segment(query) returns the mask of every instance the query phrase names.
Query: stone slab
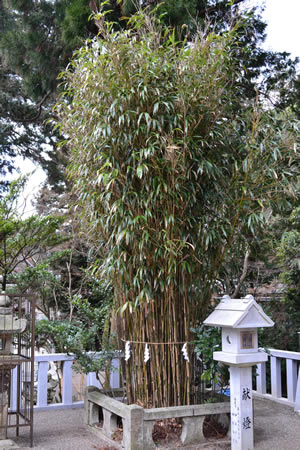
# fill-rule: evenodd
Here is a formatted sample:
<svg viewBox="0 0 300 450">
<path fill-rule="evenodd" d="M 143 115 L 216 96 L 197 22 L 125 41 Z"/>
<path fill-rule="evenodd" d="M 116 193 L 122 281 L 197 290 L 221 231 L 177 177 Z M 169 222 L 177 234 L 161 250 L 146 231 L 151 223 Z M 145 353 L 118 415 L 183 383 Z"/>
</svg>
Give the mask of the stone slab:
<svg viewBox="0 0 300 450">
<path fill-rule="evenodd" d="M 88 392 L 87 396 L 87 400 L 92 402 L 99 406 L 104 407 L 104 408 L 109 410 L 115 414 L 123 418 L 125 418 L 126 417 L 128 405 L 126 405 L 117 400 L 116 400 L 101 393 L 101 392 L 94 391 L 92 392 Z"/>
<path fill-rule="evenodd" d="M 27 324 L 27 320 L 25 319 L 19 319 L 15 317 L 8 315 L 0 315 L 0 330 L 5 334 L 9 333 L 22 332 L 25 330 Z"/>
<path fill-rule="evenodd" d="M 213 414 L 222 414 L 230 412 L 230 402 L 224 402 L 220 403 L 208 403 L 200 405 L 194 405 L 162 408 L 144 409 L 144 420 L 148 421 L 155 420 L 161 420 L 169 418 L 176 418 L 198 416 L 203 416 Z"/>
<path fill-rule="evenodd" d="M 222 402 L 218 403 L 207 403 L 199 405 L 194 405 L 193 408 L 193 415 L 196 416 L 206 415 L 230 413 L 230 402 Z"/>
<path fill-rule="evenodd" d="M 144 411 L 144 420 L 148 421 L 151 420 L 160 420 L 170 418 L 177 418 L 187 416 L 193 416 L 194 414 L 194 407 L 192 406 L 179 406 L 177 407 L 160 408 L 146 409 Z"/>
<path fill-rule="evenodd" d="M 222 362 L 229 365 L 248 366 L 249 366 L 268 361 L 268 354 L 262 352 L 239 354 L 227 353 L 222 351 L 218 351 L 213 353 L 213 358 L 218 361 Z"/>
</svg>

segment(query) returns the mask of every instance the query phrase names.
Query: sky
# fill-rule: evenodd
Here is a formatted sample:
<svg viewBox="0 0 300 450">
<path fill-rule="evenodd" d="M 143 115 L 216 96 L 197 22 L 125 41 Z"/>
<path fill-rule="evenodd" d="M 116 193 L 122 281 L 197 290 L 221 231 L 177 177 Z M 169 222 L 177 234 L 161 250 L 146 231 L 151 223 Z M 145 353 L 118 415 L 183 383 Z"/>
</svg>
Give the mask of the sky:
<svg viewBox="0 0 300 450">
<path fill-rule="evenodd" d="M 21 157 L 16 157 L 16 164 L 19 168 L 22 175 L 30 174 L 29 180 L 19 201 L 18 209 L 24 218 L 29 216 L 35 213 L 35 210 L 32 204 L 34 197 L 38 192 L 43 183 L 46 179 L 46 175 L 44 171 L 39 167 L 35 165 L 28 159 L 25 160 Z M 14 179 L 21 174 L 13 175 L 12 179 Z"/>
<path fill-rule="evenodd" d="M 262 15 L 264 20 L 268 23 L 267 32 L 267 37 L 264 46 L 267 50 L 282 51 L 286 51 L 291 53 L 293 57 L 300 57 L 300 28 L 299 24 L 300 16 L 300 0 L 266 0 L 264 1 L 252 1 L 251 3 L 263 5 L 264 3 L 266 5 L 266 9 Z"/>
<path fill-rule="evenodd" d="M 279 51 L 287 51 L 294 57 L 300 57 L 300 0 L 247 0 L 246 6 L 256 5 L 261 6 L 265 6 L 265 10 L 262 14 L 263 20 L 268 23 L 267 31 L 267 37 L 263 47 L 268 50 Z M 29 198 L 27 202 L 27 214 L 32 213 L 32 207 L 30 203 L 30 199 L 38 190 L 41 183 L 46 180 L 46 175 L 41 169 L 36 167 L 29 161 L 23 161 L 20 157 L 19 164 L 24 174 L 35 170 L 35 174 L 30 177 L 30 181 L 25 191 L 24 195 Z"/>
</svg>

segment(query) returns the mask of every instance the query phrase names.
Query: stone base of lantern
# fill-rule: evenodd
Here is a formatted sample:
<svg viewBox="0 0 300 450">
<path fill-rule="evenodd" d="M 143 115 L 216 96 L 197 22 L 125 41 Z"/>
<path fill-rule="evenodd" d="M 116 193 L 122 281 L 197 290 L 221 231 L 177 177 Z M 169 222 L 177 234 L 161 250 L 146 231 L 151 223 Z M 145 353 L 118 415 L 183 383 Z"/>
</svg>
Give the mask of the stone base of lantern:
<svg viewBox="0 0 300 450">
<path fill-rule="evenodd" d="M 255 365 L 267 361 L 268 357 L 267 353 L 263 352 L 252 352 L 241 354 L 228 353 L 223 351 L 213 352 L 213 359 L 228 365 L 237 365 L 241 367 L 247 367 Z"/>
<path fill-rule="evenodd" d="M 2 444 L 2 440 L 7 440 L 8 413 L 8 393 L 11 377 L 11 370 L 15 368 L 18 362 L 19 364 L 23 358 L 21 358 L 15 355 L 1 355 L 0 358 L 0 449 Z"/>
<path fill-rule="evenodd" d="M 7 439 L 7 434 L 8 414 L 8 396 L 7 392 L 1 394 L 0 411 L 0 440 Z"/>
<path fill-rule="evenodd" d="M 13 442 L 7 439 L 7 432 L 8 428 L 15 428 L 17 436 L 18 435 L 20 426 L 25 427 L 29 427 L 30 437 L 30 444 L 33 448 L 33 389 L 35 328 L 34 324 L 35 310 L 35 298 L 30 299 L 18 294 L 13 294 L 9 296 L 3 291 L 0 295 L 0 448 L 18 448 Z M 12 395 L 9 395 L 10 391 L 12 371 L 16 366 L 20 366 L 18 370 L 14 372 L 12 386 Z M 27 326 L 27 333 L 24 332 Z"/>
<path fill-rule="evenodd" d="M 230 390 L 231 412 L 231 435 L 232 443 L 231 450 L 254 450 L 253 429 L 253 410 L 252 387 L 252 367 L 239 367 L 231 366 L 229 370 L 230 372 Z"/>
</svg>

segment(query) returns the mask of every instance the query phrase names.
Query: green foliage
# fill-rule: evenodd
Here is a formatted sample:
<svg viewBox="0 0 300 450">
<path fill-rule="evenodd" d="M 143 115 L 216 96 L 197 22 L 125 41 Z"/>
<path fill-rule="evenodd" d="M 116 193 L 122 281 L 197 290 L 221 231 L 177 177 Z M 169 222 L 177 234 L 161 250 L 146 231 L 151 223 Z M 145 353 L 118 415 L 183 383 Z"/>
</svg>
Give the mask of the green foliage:
<svg viewBox="0 0 300 450">
<path fill-rule="evenodd" d="M 217 351 L 221 349 L 221 331 L 219 328 L 211 327 L 206 327 L 202 325 L 202 326 L 197 329 L 192 329 L 192 332 L 196 334 L 195 345 L 195 351 L 197 355 L 201 360 L 205 369 L 201 377 L 205 382 L 217 384 L 218 378 L 219 366 L 218 362 L 213 359 L 213 352 Z"/>
<path fill-rule="evenodd" d="M 98 307 L 109 304 L 110 309 L 112 305 L 113 289 L 111 285 L 104 280 L 96 278 L 93 274 L 91 274 L 89 270 L 86 270 L 84 274 L 85 276 L 86 289 L 89 291 L 89 305 Z"/>
<path fill-rule="evenodd" d="M 32 216 L 25 220 L 19 217 L 13 206 L 10 215 L 21 221 L 18 225 L 23 227 L 21 235 L 26 239 L 26 244 L 31 251 L 29 259 L 23 259 L 23 254 L 26 255 L 26 251 L 22 248 L 22 254 L 15 259 L 18 264 L 23 263 L 22 270 L 17 271 L 13 269 L 9 275 L 9 281 L 15 285 L 14 289 L 22 293 L 34 292 L 38 298 L 38 308 L 49 318 L 68 317 L 72 319 L 74 306 L 72 300 L 74 296 L 79 295 L 89 298 L 92 306 L 99 306 L 105 303 L 113 295 L 111 286 L 97 279 L 87 268 L 97 256 L 97 251 L 87 244 L 85 236 L 80 236 L 77 231 L 77 226 L 70 210 L 66 216 L 44 215 L 45 211 L 41 211 L 39 216 Z M 3 243 L 7 254 L 10 248 L 11 253 L 17 249 L 16 235 L 14 233 L 9 242 Z M 8 237 L 8 226 L 13 226 L 13 230 L 9 229 L 11 233 L 16 230 L 16 222 L 9 221 L 3 214 L 3 230 L 5 225 Z M 19 189 L 17 183 L 12 183 L 11 191 L 15 190 L 14 201 L 16 209 L 19 201 Z M 34 229 L 35 248 L 33 250 L 33 242 L 28 231 L 24 230 L 26 224 Z M 9 203 L 7 195 L 2 202 L 8 207 Z M 57 213 L 61 215 L 61 209 L 57 207 Z"/>
<path fill-rule="evenodd" d="M 58 73 L 66 66 L 73 51 L 77 47 L 90 35 L 97 35 L 97 28 L 93 22 L 89 22 L 88 17 L 91 12 L 87 1 L 70 0 L 14 1 L 0 2 L 0 161 L 0 174 L 5 175 L 14 168 L 14 159 L 18 154 L 31 159 L 40 164 L 49 176 L 49 182 L 54 184 L 63 179 L 61 167 L 64 163 L 63 153 L 56 151 L 57 136 L 47 122 L 50 116 L 56 94 Z M 0 188 L 6 185 L 0 182 Z"/>
<path fill-rule="evenodd" d="M 75 367 L 78 371 L 86 373 L 93 372 L 100 372 L 107 369 L 109 362 L 113 357 L 114 343 L 114 337 L 111 335 L 109 339 L 103 338 L 103 333 L 106 327 L 106 323 L 110 313 L 110 306 L 109 299 L 100 307 L 92 307 L 88 301 L 77 296 L 73 300 L 75 311 L 75 315 L 72 321 L 62 320 L 41 320 L 36 323 L 36 340 L 38 347 L 45 347 L 52 351 L 60 353 L 70 353 L 74 354 L 76 363 Z"/>
<path fill-rule="evenodd" d="M 295 351 L 299 351 L 299 336 L 297 333 L 300 329 L 299 288 L 291 287 L 287 287 L 286 291 L 282 299 L 278 300 L 274 300 L 263 305 L 264 307 L 264 311 L 271 317 L 275 324 L 271 329 L 264 329 L 260 331 L 259 338 L 260 346 L 270 348 L 275 348 L 283 350 Z"/>
<path fill-rule="evenodd" d="M 69 307 L 68 296 L 64 284 L 62 283 L 60 274 L 54 272 L 51 266 L 46 261 L 31 267 L 26 267 L 22 272 L 14 274 L 10 277 L 10 281 L 16 285 L 19 292 L 33 292 L 39 297 L 39 307 L 47 317 L 51 316 L 51 310 L 55 310 L 57 315 L 58 309 L 62 312 L 69 311 Z"/>
<path fill-rule="evenodd" d="M 8 278 L 15 270 L 17 266 L 23 263 L 30 265 L 31 259 L 41 252 L 54 247 L 63 242 L 66 238 L 57 232 L 64 219 L 61 217 L 55 217 L 49 216 L 45 217 L 33 216 L 23 219 L 18 212 L 18 201 L 24 187 L 26 180 L 22 178 L 11 183 L 9 191 L 0 200 L 0 266 L 2 289 L 5 291 Z"/>
<path fill-rule="evenodd" d="M 225 389 L 229 383 L 229 376 L 228 367 L 215 361 L 213 357 L 213 352 L 221 350 L 221 329 L 214 327 L 206 327 L 202 325 L 196 329 L 192 329 L 192 332 L 196 334 L 194 343 L 195 345 L 195 352 L 202 362 L 204 369 L 201 378 L 204 381 L 208 384 L 211 384 L 214 391 L 216 383 L 220 389 Z"/>
<path fill-rule="evenodd" d="M 49 318 L 56 318 L 59 316 L 72 318 L 74 306 L 73 298 L 82 295 L 88 296 L 91 307 L 103 307 L 112 297 L 112 288 L 109 284 L 97 279 L 84 267 L 86 260 L 78 261 L 76 257 L 76 252 L 69 248 L 68 249 L 51 252 L 47 257 L 43 256 L 40 263 L 27 267 L 23 270 L 10 276 L 10 281 L 17 286 L 18 292 L 33 292 L 37 295 L 39 300 L 38 305 L 39 309 Z"/>
<path fill-rule="evenodd" d="M 191 30 L 195 30 L 196 25 L 199 18 L 198 14 L 199 10 L 197 7 L 199 3 L 195 0 L 169 0 L 164 2 L 160 2 L 144 1 L 142 7 L 152 11 L 155 7 L 158 14 L 167 25 L 177 28 L 180 34 L 180 28 L 184 25 Z M 126 17 L 136 13 L 139 10 L 140 6 L 135 0 L 124 0 L 119 2 L 121 5 L 121 11 Z"/>
<path fill-rule="evenodd" d="M 298 205 L 292 212 L 289 219 L 289 228 L 282 235 L 282 236 L 279 248 L 279 256 L 283 262 L 286 269 L 286 273 L 283 276 L 284 281 L 300 286 L 300 218 L 300 208 Z"/>
<path fill-rule="evenodd" d="M 138 292 L 132 299 L 133 305 L 153 297 L 153 290 L 166 289 L 177 270 L 175 260 L 180 262 L 180 271 L 192 274 L 200 269 L 198 261 L 202 261 L 201 271 L 213 275 L 215 267 L 211 267 L 211 259 L 220 260 L 226 246 L 243 227 L 253 233 L 264 221 L 261 211 L 272 201 L 278 201 L 279 181 L 287 187 L 289 172 L 284 166 L 292 149 L 286 146 L 291 123 L 277 118 L 272 112 L 254 111 L 248 106 L 240 111 L 240 116 L 233 117 L 236 91 L 233 81 L 239 68 L 229 49 L 235 45 L 234 35 L 230 32 L 222 38 L 210 34 L 205 42 L 198 36 L 193 45 L 180 47 L 168 29 L 157 32 L 109 33 L 90 48 L 81 49 L 69 72 L 65 74 L 69 81 L 66 94 L 73 97 L 72 107 L 62 102 L 57 109 L 63 119 L 62 130 L 70 136 L 71 157 L 70 176 L 75 180 L 75 188 L 83 203 L 88 204 L 91 220 L 107 241 L 110 253 L 106 260 L 106 271 L 120 274 L 126 295 L 133 289 Z M 128 260 L 133 269 L 132 277 L 128 272 Z M 155 264 L 149 266 L 150 253 Z M 169 33 L 164 43 L 162 38 Z"/>
<path fill-rule="evenodd" d="M 90 35 L 97 35 L 98 30 L 93 21 L 89 20 L 92 13 L 90 3 L 85 0 L 75 0 L 69 1 L 70 0 L 62 2 L 61 8 L 64 8 L 64 17 L 61 24 L 61 34 L 62 40 L 65 45 L 65 47 L 73 50 L 83 43 L 84 40 Z M 98 2 L 94 2 L 96 6 Z"/>
<path fill-rule="evenodd" d="M 14 169 L 14 159 L 18 154 L 31 158 L 43 167 L 49 177 L 49 182 L 54 186 L 63 179 L 63 170 L 65 163 L 65 153 L 57 151 L 57 136 L 47 124 L 57 93 L 57 75 L 68 64 L 73 52 L 87 38 L 97 36 L 99 23 L 95 19 L 89 20 L 90 14 L 100 10 L 101 0 L 33 0 L 23 1 L 13 0 L 0 2 L 0 174 L 4 175 Z M 176 37 L 180 39 L 196 31 L 197 26 L 206 27 L 205 20 L 210 18 L 210 28 L 221 34 L 235 23 L 240 13 L 245 19 L 245 27 L 239 31 L 239 44 L 236 49 L 236 53 L 241 62 L 240 76 L 238 80 L 240 97 L 255 98 L 257 89 L 269 98 L 271 93 L 276 92 L 276 96 L 272 95 L 272 101 L 284 109 L 288 104 L 298 111 L 298 86 L 295 61 L 291 60 L 287 53 L 273 53 L 262 50 L 259 46 L 263 40 L 266 26 L 254 7 L 252 11 L 239 11 L 239 5 L 245 2 L 238 0 L 233 2 L 202 0 L 170 0 L 161 3 L 153 0 L 144 0 L 141 7 L 156 8 L 157 15 L 162 15 L 163 22 L 176 28 Z M 131 0 L 107 1 L 105 7 L 110 12 L 106 17 L 115 22 L 115 26 L 121 28 L 131 25 L 122 19 L 135 13 L 139 3 Z M 0 181 L 0 189 L 7 185 Z"/>
<path fill-rule="evenodd" d="M 290 294 L 292 298 L 292 291 L 299 296 L 300 282 L 300 207 L 296 206 L 292 211 L 289 218 L 289 222 L 286 231 L 282 235 L 278 250 L 279 257 L 284 266 L 284 270 L 282 274 L 282 279 L 291 290 Z"/>
<path fill-rule="evenodd" d="M 83 300 L 78 297 L 74 302 L 77 312 L 76 327 L 81 330 L 81 332 L 72 343 L 71 350 L 75 355 L 80 369 L 86 373 L 93 371 L 98 372 L 104 369 L 108 360 L 112 358 L 115 347 L 115 336 L 112 334 L 107 334 L 108 319 L 110 319 L 111 305 L 109 299 L 100 307 L 92 307 L 87 300 Z M 87 351 L 97 352 L 101 350 L 102 354 L 100 359 L 96 354 L 88 354 Z"/>
<path fill-rule="evenodd" d="M 74 337 L 76 336 L 77 330 L 73 323 L 66 321 L 50 320 L 42 319 L 36 323 L 36 341 L 37 347 L 44 347 L 51 352 L 54 347 L 55 352 L 62 353 L 67 352 L 70 347 L 70 342 L 73 342 Z"/>
<path fill-rule="evenodd" d="M 300 331 L 300 254 L 299 250 L 300 246 L 300 208 L 294 204 L 294 208 L 290 208 L 278 218 L 274 225 L 278 228 L 275 241 L 277 253 L 277 260 L 280 265 L 280 278 L 283 284 L 282 298 L 271 301 L 266 304 L 266 310 L 271 316 L 275 324 L 274 329 L 262 331 L 261 341 L 264 346 L 274 347 L 286 350 L 295 351 L 299 351 L 299 338 L 297 332 Z M 299 205 L 299 184 L 295 203 Z M 276 336 L 276 342 L 274 342 L 274 336 Z"/>
</svg>

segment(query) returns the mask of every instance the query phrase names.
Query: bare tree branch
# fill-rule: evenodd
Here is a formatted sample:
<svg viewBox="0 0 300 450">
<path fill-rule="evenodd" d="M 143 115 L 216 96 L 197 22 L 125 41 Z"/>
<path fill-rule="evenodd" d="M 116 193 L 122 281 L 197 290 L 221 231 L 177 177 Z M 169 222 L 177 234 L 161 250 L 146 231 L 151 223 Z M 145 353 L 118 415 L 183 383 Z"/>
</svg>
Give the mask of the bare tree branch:
<svg viewBox="0 0 300 450">
<path fill-rule="evenodd" d="M 232 296 L 232 298 L 237 298 L 240 289 L 242 284 L 245 279 L 247 275 L 248 267 L 248 262 L 250 254 L 250 250 L 248 249 L 247 249 L 244 260 L 243 269 L 243 271 L 239 281 Z"/>
</svg>

